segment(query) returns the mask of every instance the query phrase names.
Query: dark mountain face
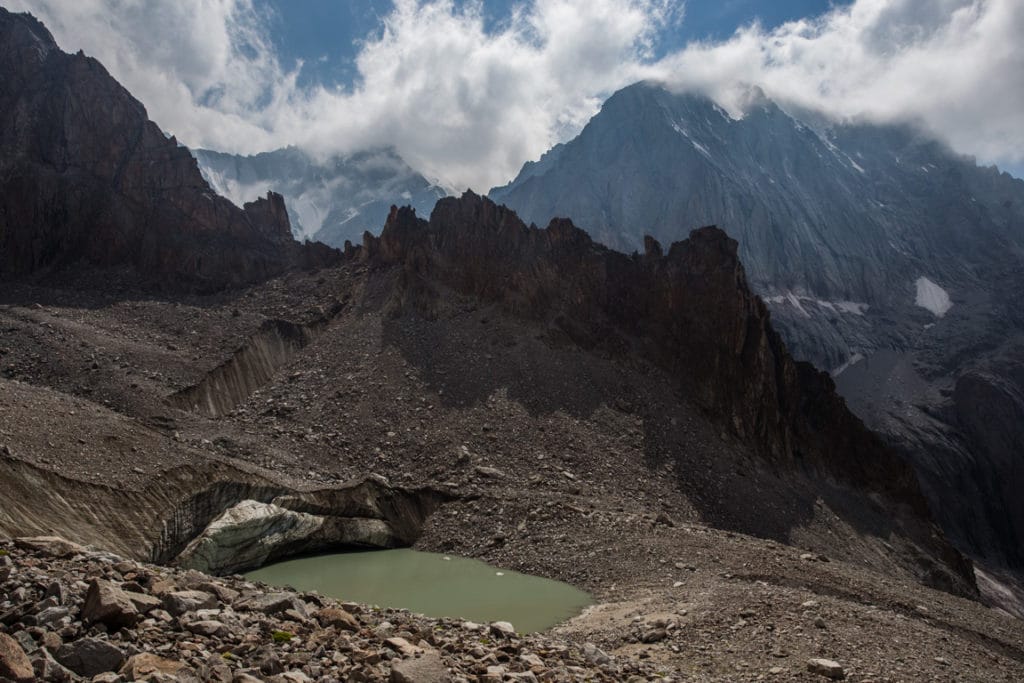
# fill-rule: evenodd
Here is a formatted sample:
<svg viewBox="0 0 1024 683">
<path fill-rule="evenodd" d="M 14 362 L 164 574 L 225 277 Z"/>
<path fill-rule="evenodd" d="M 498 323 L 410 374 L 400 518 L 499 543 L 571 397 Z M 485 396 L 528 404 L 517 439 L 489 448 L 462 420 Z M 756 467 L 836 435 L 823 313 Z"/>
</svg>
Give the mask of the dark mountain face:
<svg viewBox="0 0 1024 683">
<path fill-rule="evenodd" d="M 365 231 L 377 231 L 388 214 L 389 207 L 394 204 L 409 205 L 426 215 L 446 192 L 409 167 L 392 149 L 368 150 L 319 162 L 298 148 L 286 148 L 250 156 L 235 155 L 207 150 L 193 151 L 204 176 L 215 190 L 241 205 L 247 200 L 272 190 L 284 195 L 293 232 L 298 239 L 310 239 L 341 248 L 347 240 L 358 242 Z"/>
<path fill-rule="evenodd" d="M 708 419 L 785 476 L 810 476 L 820 484 L 812 487 L 867 531 L 870 504 L 864 494 L 880 496 L 900 520 L 899 527 L 940 564 L 921 558 L 928 582 L 959 592 L 974 581 L 968 564 L 943 541 L 934 546 L 935 531 L 927 522 L 929 511 L 910 467 L 848 411 L 827 374 L 792 359 L 770 324 L 766 305 L 751 292 L 737 256 L 737 243 L 713 226 L 694 231 L 687 240 L 672 244 L 666 254 L 657 242 L 649 238 L 644 255 L 627 256 L 594 243 L 589 236 L 566 219 L 554 219 L 545 231 L 527 227 L 512 211 L 468 192 L 461 198 L 442 199 L 426 222 L 409 209 L 393 209 L 379 238 L 366 234 L 362 247 L 351 254 L 374 269 L 399 268 L 398 288 L 390 297 L 391 316 L 413 313 L 432 319 L 450 310 L 452 293 L 499 306 L 517 316 L 542 323 L 557 337 L 591 353 L 615 359 L 640 358 L 668 372 L 684 397 L 698 407 Z M 772 514 L 740 523 L 741 531 L 772 536 Z M 825 493 L 832 485 L 836 481 L 852 498 Z M 869 533 L 888 533 L 873 527 Z"/>
<path fill-rule="evenodd" d="M 578 137 L 527 166 L 510 185 L 492 190 L 490 196 L 516 210 L 525 220 L 543 224 L 555 216 L 569 216 L 601 242 L 627 251 L 639 248 L 646 233 L 666 242 L 680 238 L 693 226 L 715 222 L 736 240 L 753 288 L 768 304 L 773 320 L 794 355 L 831 371 L 852 408 L 914 460 L 934 508 L 960 546 L 992 562 L 1024 569 L 1024 505 L 1014 493 L 1024 482 L 1018 455 L 1024 451 L 1024 402 L 1019 370 L 1024 324 L 1018 292 L 1024 283 L 1024 182 L 951 153 L 938 143 L 905 126 L 848 125 L 808 126 L 763 97 L 750 106 L 742 119 L 735 120 L 705 97 L 675 94 L 645 82 L 614 94 Z"/>
<path fill-rule="evenodd" d="M 337 256 L 323 246 L 301 246 L 293 241 L 282 197 L 272 193 L 239 209 L 210 190 L 187 149 L 168 138 L 147 117 L 144 107 L 116 82 L 96 60 L 62 52 L 44 26 L 29 16 L 0 11 L 0 277 L 10 278 L 56 272 L 78 263 L 100 268 L 127 269 L 151 283 L 166 287 L 208 289 L 262 280 L 295 265 L 328 263 Z"/>
</svg>

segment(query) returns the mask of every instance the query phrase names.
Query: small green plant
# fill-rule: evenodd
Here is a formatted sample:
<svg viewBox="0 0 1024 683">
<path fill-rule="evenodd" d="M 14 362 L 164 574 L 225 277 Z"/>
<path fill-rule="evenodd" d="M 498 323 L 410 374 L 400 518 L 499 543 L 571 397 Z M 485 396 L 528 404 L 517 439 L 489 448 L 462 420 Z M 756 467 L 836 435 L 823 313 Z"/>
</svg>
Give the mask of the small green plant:
<svg viewBox="0 0 1024 683">
<path fill-rule="evenodd" d="M 279 630 L 275 630 L 272 634 L 272 638 L 275 643 L 286 643 L 292 641 L 293 635 L 291 632 Z"/>
<path fill-rule="evenodd" d="M 225 660 L 230 661 L 234 661 L 239 658 L 233 653 L 228 651 L 221 654 L 221 657 Z"/>
<path fill-rule="evenodd" d="M 5 549 L 0 549 L 0 557 L 5 556 L 6 556 L 10 553 Z"/>
</svg>

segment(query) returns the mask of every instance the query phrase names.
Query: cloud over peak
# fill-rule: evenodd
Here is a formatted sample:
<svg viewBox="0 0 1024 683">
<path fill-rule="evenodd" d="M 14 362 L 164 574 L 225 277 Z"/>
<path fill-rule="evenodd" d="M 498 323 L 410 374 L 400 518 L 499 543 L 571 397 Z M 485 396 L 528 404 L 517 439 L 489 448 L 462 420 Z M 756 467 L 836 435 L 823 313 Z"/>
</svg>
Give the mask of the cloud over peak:
<svg viewBox="0 0 1024 683">
<path fill-rule="evenodd" d="M 1024 149 L 1024 5 L 1017 0 L 856 0 L 853 4 L 766 31 L 756 25 L 741 28 L 726 41 L 657 49 L 673 23 L 684 19 L 682 2 L 670 0 L 525 0 L 498 26 L 487 27 L 481 3 L 446 0 L 394 0 L 377 31 L 363 40 L 355 63 L 359 76 L 350 88 L 298 85 L 299 65 L 283 65 L 267 32 L 268 18 L 249 0 L 7 0 L 12 9 L 30 11 L 46 22 L 63 48 L 93 54 L 148 107 L 151 117 L 187 144 L 250 154 L 294 143 L 319 156 L 391 144 L 413 167 L 453 187 L 483 190 L 508 180 L 523 163 L 577 132 L 612 91 L 643 78 L 657 78 L 677 88 L 699 90 L 734 108 L 743 89 L 759 84 L 771 97 L 840 117 L 863 116 L 884 120 L 919 120 L 959 150 L 999 163 L 1021 163 Z"/>
</svg>

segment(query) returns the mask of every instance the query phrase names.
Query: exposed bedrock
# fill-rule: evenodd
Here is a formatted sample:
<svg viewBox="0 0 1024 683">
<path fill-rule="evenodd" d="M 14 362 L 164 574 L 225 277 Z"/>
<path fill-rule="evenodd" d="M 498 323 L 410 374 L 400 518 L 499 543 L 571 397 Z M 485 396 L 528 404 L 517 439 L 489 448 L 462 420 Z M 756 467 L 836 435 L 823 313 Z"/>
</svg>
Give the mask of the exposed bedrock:
<svg viewBox="0 0 1024 683">
<path fill-rule="evenodd" d="M 209 417 L 219 417 L 231 411 L 272 378 L 277 369 L 291 361 L 297 352 L 311 343 L 329 322 L 344 309 L 345 303 L 339 303 L 331 310 L 326 312 L 318 319 L 306 325 L 281 319 L 267 319 L 253 335 L 225 361 L 208 372 L 199 382 L 168 397 L 168 402 L 177 408 L 203 414 Z"/>
<path fill-rule="evenodd" d="M 176 407 L 213 417 L 217 417 L 229 412 L 270 379 L 278 368 L 288 362 L 297 351 L 309 344 L 313 337 L 312 328 L 283 320 L 266 320 L 254 335 L 225 362 L 212 370 L 198 383 L 171 396 L 168 401 Z"/>
<path fill-rule="evenodd" d="M 0 507 L 0 533 L 12 536 L 54 534 L 140 560 L 180 564 L 212 573 L 233 573 L 296 553 L 348 547 L 385 548 L 410 545 L 418 538 L 424 521 L 447 496 L 442 492 L 428 488 L 412 489 L 393 487 L 377 475 L 333 488 L 301 492 L 257 474 L 215 462 L 169 469 L 141 490 L 127 490 L 73 480 L 13 458 L 3 457 L 4 506 Z M 40 500 L 38 490 L 47 490 L 47 498 Z"/>
</svg>

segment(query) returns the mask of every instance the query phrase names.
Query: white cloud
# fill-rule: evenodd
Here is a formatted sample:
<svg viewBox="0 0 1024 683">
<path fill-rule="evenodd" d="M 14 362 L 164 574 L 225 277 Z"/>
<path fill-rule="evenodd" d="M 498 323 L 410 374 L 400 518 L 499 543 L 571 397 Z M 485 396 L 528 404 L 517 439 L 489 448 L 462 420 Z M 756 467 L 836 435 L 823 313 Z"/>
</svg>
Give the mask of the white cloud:
<svg viewBox="0 0 1024 683">
<path fill-rule="evenodd" d="M 858 0 L 850 6 L 838 8 L 819 18 L 796 21 L 766 32 L 755 26 L 742 29 L 722 44 L 695 44 L 657 64 L 656 75 L 683 89 L 701 89 L 734 108 L 743 84 L 758 84 L 773 98 L 820 110 L 839 118 L 865 117 L 884 121 L 907 120 L 920 122 L 960 152 L 974 154 L 988 162 L 1018 166 L 1024 159 L 1024 43 L 1024 3 L 1019 0 Z"/>
<path fill-rule="evenodd" d="M 452 0 L 395 0 L 380 32 L 364 41 L 356 63 L 360 78 L 353 90 L 297 87 L 297 69 L 281 64 L 267 35 L 265 18 L 246 0 L 6 0 L 10 8 L 31 11 L 47 23 L 63 48 L 93 54 L 148 107 L 151 117 L 187 144 L 251 153 L 293 143 L 323 155 L 390 143 L 412 166 L 456 188 L 484 190 L 511 177 L 525 160 L 536 158 L 552 144 L 577 132 L 610 92 L 643 77 L 662 78 L 681 87 L 705 90 L 724 103 L 735 102 L 740 85 L 759 84 L 773 97 L 843 116 L 919 119 L 961 151 L 976 154 L 984 160 L 1020 164 L 1024 159 L 1024 51 L 1018 43 L 1024 32 L 1024 4 L 1017 0 L 861 0 L 817 18 L 790 23 L 769 32 L 752 25 L 719 44 L 693 44 L 654 63 L 653 49 L 664 27 L 682 17 L 680 0 L 524 0 L 496 30 L 485 31 L 479 1 L 456 7 Z"/>
</svg>

